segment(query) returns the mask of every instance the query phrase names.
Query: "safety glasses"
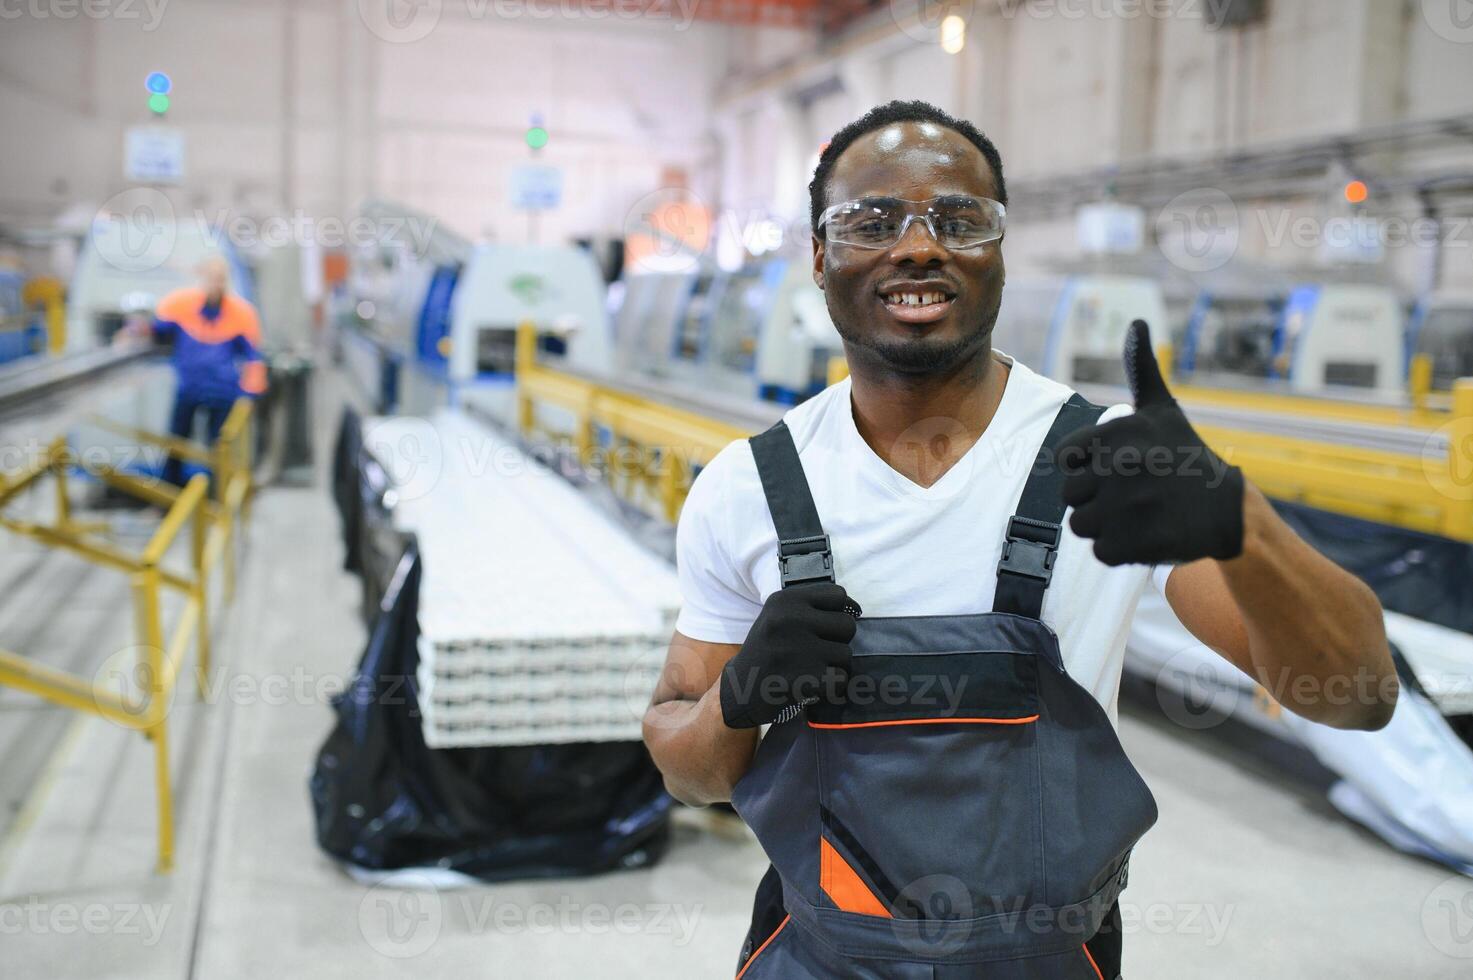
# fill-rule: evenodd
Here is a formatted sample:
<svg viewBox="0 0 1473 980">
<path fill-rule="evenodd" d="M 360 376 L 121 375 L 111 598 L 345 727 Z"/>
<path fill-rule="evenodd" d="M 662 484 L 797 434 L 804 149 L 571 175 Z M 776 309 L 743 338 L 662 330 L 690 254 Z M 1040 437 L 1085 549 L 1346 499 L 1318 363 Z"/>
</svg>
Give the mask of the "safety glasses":
<svg viewBox="0 0 1473 980">
<path fill-rule="evenodd" d="M 961 195 L 952 195 L 916 201 L 887 197 L 872 197 L 843 202 L 826 208 L 820 216 L 819 226 L 827 242 L 869 249 L 886 249 L 899 242 L 913 221 L 923 221 L 936 243 L 952 251 L 975 248 L 1000 239 L 1004 234 L 1006 211 L 1005 206 L 994 200 Z"/>
</svg>

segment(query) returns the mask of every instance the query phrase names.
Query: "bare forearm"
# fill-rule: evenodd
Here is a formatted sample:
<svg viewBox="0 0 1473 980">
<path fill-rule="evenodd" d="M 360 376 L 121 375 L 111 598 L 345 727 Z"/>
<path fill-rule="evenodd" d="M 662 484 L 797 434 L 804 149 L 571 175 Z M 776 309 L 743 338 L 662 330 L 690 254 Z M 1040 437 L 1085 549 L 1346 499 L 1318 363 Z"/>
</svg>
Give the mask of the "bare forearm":
<svg viewBox="0 0 1473 980">
<path fill-rule="evenodd" d="M 1249 483 L 1244 492 L 1244 547 L 1241 556 L 1218 564 L 1241 614 L 1248 641 L 1249 671 L 1282 705 L 1308 718 L 1337 727 L 1377 729 L 1389 722 L 1398 691 L 1379 601 L 1364 583 L 1347 573 L 1306 544 L 1279 518 L 1263 495 Z"/>
<path fill-rule="evenodd" d="M 730 800 L 733 788 L 749 767 L 758 741 L 758 729 L 731 729 L 723 720 L 718 691 L 714 686 L 697 700 L 675 699 L 655 703 L 647 710 L 643 725 L 645 741 L 671 795 L 689 805 L 702 806 Z"/>
</svg>

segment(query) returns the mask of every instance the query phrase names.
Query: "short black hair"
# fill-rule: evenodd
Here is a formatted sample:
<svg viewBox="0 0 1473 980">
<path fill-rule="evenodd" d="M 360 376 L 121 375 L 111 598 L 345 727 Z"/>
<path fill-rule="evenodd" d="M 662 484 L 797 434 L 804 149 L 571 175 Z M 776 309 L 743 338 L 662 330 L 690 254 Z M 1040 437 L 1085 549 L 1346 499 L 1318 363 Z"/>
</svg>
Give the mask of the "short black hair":
<svg viewBox="0 0 1473 980">
<path fill-rule="evenodd" d="M 835 163 L 844 151 L 862 136 L 892 124 L 904 122 L 930 122 L 952 130 L 964 136 L 982 152 L 995 179 L 998 202 L 1007 205 L 1007 194 L 1000 154 L 993 142 L 971 123 L 953 116 L 928 102 L 917 100 L 895 100 L 873 108 L 835 133 L 821 153 L 809 187 L 812 231 L 817 234 L 820 217 L 827 204 L 827 185 Z"/>
</svg>

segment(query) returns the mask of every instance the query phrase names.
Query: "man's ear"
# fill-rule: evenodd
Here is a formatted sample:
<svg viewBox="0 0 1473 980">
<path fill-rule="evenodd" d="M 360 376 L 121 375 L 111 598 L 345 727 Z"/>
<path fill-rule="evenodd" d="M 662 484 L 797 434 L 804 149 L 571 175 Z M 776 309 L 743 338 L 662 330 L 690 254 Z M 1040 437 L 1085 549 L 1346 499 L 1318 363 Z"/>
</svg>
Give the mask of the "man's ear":
<svg viewBox="0 0 1473 980">
<path fill-rule="evenodd" d="M 813 248 L 813 256 L 812 277 L 815 284 L 822 290 L 824 286 L 824 256 L 825 246 L 823 241 L 815 234 L 812 238 Z"/>
</svg>

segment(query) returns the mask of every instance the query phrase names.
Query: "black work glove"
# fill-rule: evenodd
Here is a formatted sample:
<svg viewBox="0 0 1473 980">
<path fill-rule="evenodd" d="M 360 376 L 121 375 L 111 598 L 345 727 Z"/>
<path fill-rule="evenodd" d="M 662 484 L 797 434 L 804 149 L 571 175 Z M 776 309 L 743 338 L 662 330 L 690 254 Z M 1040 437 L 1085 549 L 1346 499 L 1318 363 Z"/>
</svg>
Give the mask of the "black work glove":
<svg viewBox="0 0 1473 980">
<path fill-rule="evenodd" d="M 825 699 L 846 680 L 851 654 L 850 643 L 856 631 L 853 602 L 841 586 L 831 583 L 814 583 L 779 590 L 768 597 L 739 652 L 726 664 L 719 683 L 723 719 L 730 728 L 750 728 L 773 722 L 790 707 L 813 699 Z"/>
<path fill-rule="evenodd" d="M 1136 408 L 1133 415 L 1079 430 L 1060 444 L 1057 459 L 1065 475 L 1062 491 L 1064 502 L 1075 508 L 1069 525 L 1078 536 L 1094 539 L 1094 555 L 1106 564 L 1185 562 L 1203 558 L 1230 559 L 1242 553 L 1244 480 L 1240 469 L 1230 466 L 1207 447 L 1168 391 L 1152 351 L 1146 322 L 1136 319 L 1129 328 L 1123 360 Z"/>
</svg>

